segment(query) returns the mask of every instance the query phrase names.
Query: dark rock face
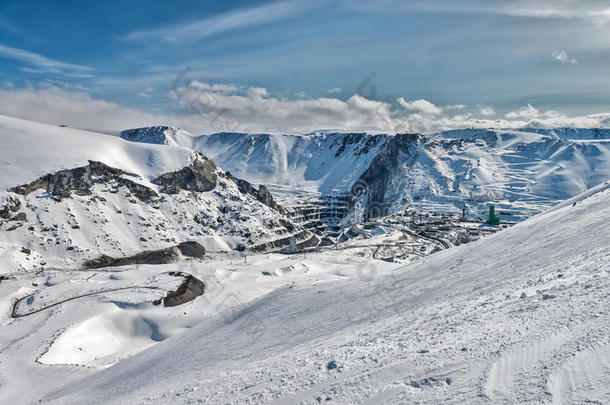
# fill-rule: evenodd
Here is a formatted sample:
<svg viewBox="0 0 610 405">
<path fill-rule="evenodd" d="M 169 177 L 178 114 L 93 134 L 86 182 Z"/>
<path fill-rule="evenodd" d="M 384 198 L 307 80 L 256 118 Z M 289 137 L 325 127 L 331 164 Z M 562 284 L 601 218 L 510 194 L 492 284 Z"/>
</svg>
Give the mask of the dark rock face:
<svg viewBox="0 0 610 405">
<path fill-rule="evenodd" d="M 279 205 L 273 200 L 273 196 L 272 195 L 266 187 L 262 185 L 260 185 L 256 196 L 257 200 L 268 206 L 273 208 L 277 210 L 279 210 Z"/>
<path fill-rule="evenodd" d="M 180 255 L 195 258 L 203 258 L 205 255 L 205 248 L 197 242 L 193 241 L 187 241 L 172 247 L 164 249 L 150 251 L 146 251 L 130 256 L 118 258 L 114 258 L 106 255 L 102 255 L 96 259 L 90 260 L 84 263 L 84 267 L 92 269 L 113 266 L 118 266 L 138 264 L 164 264 L 176 262 L 180 259 Z"/>
<path fill-rule="evenodd" d="M 183 242 L 177 245 L 177 247 L 183 256 L 191 257 L 196 258 L 204 258 L 206 251 L 202 245 L 195 241 L 186 241 L 188 242 Z"/>
<path fill-rule="evenodd" d="M 119 185 L 127 187 L 136 197 L 145 202 L 150 203 L 157 199 L 158 195 L 154 190 L 137 183 L 126 177 L 140 177 L 134 174 L 115 168 L 110 167 L 100 162 L 90 160 L 87 166 L 63 170 L 43 176 L 30 183 L 11 188 L 9 191 L 22 195 L 26 195 L 38 189 L 44 189 L 58 199 L 69 198 L 73 192 L 79 195 L 92 195 L 91 187 L 95 184 L 115 182 Z M 164 174 L 151 182 L 162 187 L 161 192 L 171 194 L 177 193 L 180 189 L 184 190 L 202 192 L 212 190 L 216 185 L 216 164 L 200 154 L 194 161 L 181 170 Z M 9 211 L 16 211 L 11 204 L 0 210 L 0 216 L 8 215 Z"/>
<path fill-rule="evenodd" d="M 14 217 L 10 218 L 11 221 L 18 221 L 27 222 L 27 217 L 26 213 L 22 212 L 17 213 Z"/>
<path fill-rule="evenodd" d="M 149 188 L 139 184 L 122 176 L 138 177 L 137 175 L 129 173 L 120 169 L 110 167 L 100 162 L 90 160 L 87 166 L 79 167 L 72 169 L 68 169 L 45 175 L 30 183 L 21 185 L 8 190 L 22 195 L 26 195 L 38 189 L 43 189 L 54 196 L 59 199 L 71 197 L 73 191 L 78 195 L 92 195 L 91 187 L 95 184 L 108 183 L 114 181 L 118 184 L 126 187 L 137 197 L 142 201 L 149 202 L 157 197 L 157 194 Z"/>
<path fill-rule="evenodd" d="M 230 172 L 226 172 L 226 177 L 235 182 L 242 193 L 251 195 L 255 198 L 260 202 L 272 208 L 281 213 L 285 211 L 280 205 L 275 202 L 271 193 L 266 187 L 261 185 L 257 190 L 253 185 L 247 181 L 242 179 L 238 179 L 233 176 Z"/>
<path fill-rule="evenodd" d="M 193 300 L 204 293 L 205 285 L 203 282 L 190 274 L 176 273 L 176 275 L 184 276 L 184 280 L 180 285 L 176 291 L 169 291 L 163 299 L 163 303 L 165 307 L 171 307 L 180 305 Z"/>
<path fill-rule="evenodd" d="M 161 186 L 161 192 L 169 194 L 175 194 L 182 190 L 201 192 L 209 191 L 215 188 L 217 179 L 215 163 L 202 155 L 198 154 L 196 159 L 181 170 L 173 172 L 166 173 L 151 182 Z"/>
<path fill-rule="evenodd" d="M 345 134 L 341 134 L 333 144 L 334 145 L 339 145 L 339 147 L 335 153 L 335 158 L 339 157 L 340 155 L 344 153 L 348 145 L 360 145 L 354 150 L 354 154 L 359 155 L 365 154 L 367 153 L 381 142 L 385 142 L 387 138 L 387 135 L 371 135 L 364 133 L 349 133 Z"/>
<path fill-rule="evenodd" d="M 418 154 L 418 142 L 423 136 L 419 134 L 398 134 L 388 141 L 384 150 L 375 157 L 367 169 L 354 184 L 351 189 L 349 202 L 350 208 L 358 201 L 367 196 L 367 207 L 364 207 L 368 217 L 375 217 L 383 216 L 382 207 L 387 186 L 395 175 L 400 164 L 411 164 L 416 161 Z M 368 207 L 376 208 L 369 211 Z"/>
<path fill-rule="evenodd" d="M 84 268 L 94 269 L 112 266 L 120 266 L 138 264 L 166 264 L 178 261 L 180 257 L 180 251 L 176 246 L 164 249 L 151 251 L 147 251 L 131 256 L 116 258 L 111 257 L 106 255 L 102 255 L 95 259 L 84 262 Z"/>
<path fill-rule="evenodd" d="M 268 242 L 263 243 L 250 247 L 250 252 L 257 253 L 276 250 L 289 246 L 293 239 L 300 241 L 296 243 L 297 247 L 301 249 L 318 246 L 320 242 L 320 238 L 314 234 L 306 230 L 302 230 L 296 234 Z"/>
</svg>

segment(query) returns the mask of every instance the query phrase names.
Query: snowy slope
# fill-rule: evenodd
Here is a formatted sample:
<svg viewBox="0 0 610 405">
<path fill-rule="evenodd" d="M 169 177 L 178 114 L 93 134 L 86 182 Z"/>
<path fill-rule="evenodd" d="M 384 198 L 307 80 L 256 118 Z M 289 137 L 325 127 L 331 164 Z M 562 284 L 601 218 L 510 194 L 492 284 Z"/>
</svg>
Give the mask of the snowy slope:
<svg viewBox="0 0 610 405">
<path fill-rule="evenodd" d="M 141 175 L 147 180 L 166 172 L 180 169 L 184 166 L 191 151 L 186 149 L 148 144 L 138 144 L 124 141 L 115 136 L 38 123 L 0 115 L 0 137 L 2 144 L 0 151 L 0 160 L 3 174 L 0 178 L 0 193 L 16 185 L 32 181 L 45 174 L 63 169 L 69 169 L 87 164 L 88 160 L 100 161 L 108 165 Z"/>
<path fill-rule="evenodd" d="M 239 305 L 229 318 L 218 315 L 202 320 L 187 331 L 101 371 L 77 371 L 86 378 L 64 385 L 48 375 L 35 377 L 44 383 L 51 404 L 87 403 L 311 403 L 381 403 L 462 404 L 466 403 L 523 404 L 609 403 L 610 399 L 610 312 L 607 304 L 610 291 L 610 253 L 606 247 L 610 236 L 610 189 L 606 186 L 579 198 L 569 205 L 535 217 L 481 241 L 437 253 L 408 266 L 398 268 L 352 257 L 352 270 L 307 280 L 291 285 L 296 275 L 285 271 L 286 285 Z M 308 258 L 306 262 L 337 263 L 341 255 L 335 251 L 330 258 L 320 255 Z M 263 277 L 241 286 L 247 292 L 269 279 Z M 267 260 L 264 268 L 271 272 L 274 266 Z M 66 369 L 57 368 L 58 375 L 67 374 Z"/>
<path fill-rule="evenodd" d="M 114 136 L 36 123 L 0 116 L 0 137 L 4 146 L 0 149 L 0 160 L 4 166 L 3 175 L 0 179 L 0 210 L 9 207 L 0 217 L 0 274 L 57 266 L 80 267 L 84 261 L 103 255 L 119 257 L 172 246 L 184 241 L 195 239 L 211 250 L 229 250 L 242 246 L 247 247 L 289 236 L 300 231 L 292 226 L 289 219 L 275 209 L 263 203 L 268 196 L 253 195 L 244 191 L 233 178 L 211 163 L 208 176 L 214 178 L 210 189 L 199 192 L 179 188 L 176 192 L 166 192 L 156 179 L 192 166 L 197 161 L 208 161 L 192 150 L 176 146 L 130 142 Z M 14 187 L 29 183 L 62 169 L 66 180 L 58 179 L 52 187 L 65 188 L 66 197 L 50 191 L 44 180 L 32 190 L 8 192 Z M 108 173 L 89 178 L 86 173 L 94 170 L 91 161 Z M 79 190 L 70 190 L 68 177 L 82 182 Z M 306 239 L 310 236 L 306 231 L 300 239 Z"/>
<path fill-rule="evenodd" d="M 213 135 L 198 137 L 192 147 L 210 157 L 239 177 L 255 183 L 269 185 L 272 189 L 280 191 L 284 189 L 326 193 L 346 193 L 353 183 L 366 168 L 372 159 L 383 147 L 388 138 L 388 135 L 372 135 L 361 133 L 315 133 L 303 135 L 218 133 Z"/>
</svg>

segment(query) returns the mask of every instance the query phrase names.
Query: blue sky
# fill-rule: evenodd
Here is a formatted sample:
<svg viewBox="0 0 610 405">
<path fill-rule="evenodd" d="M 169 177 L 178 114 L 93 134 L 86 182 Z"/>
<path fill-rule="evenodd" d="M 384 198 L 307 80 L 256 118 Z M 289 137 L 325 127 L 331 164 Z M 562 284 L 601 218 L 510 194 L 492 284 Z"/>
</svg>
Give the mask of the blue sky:
<svg viewBox="0 0 610 405">
<path fill-rule="evenodd" d="M 328 126 L 388 130 L 382 122 L 397 120 L 397 108 L 405 129 L 433 130 L 433 123 L 415 124 L 424 118 L 409 116 L 415 114 L 446 123 L 439 126 L 477 125 L 475 118 L 486 124 L 511 125 L 504 121 L 570 123 L 566 119 L 610 112 L 610 80 L 606 72 L 610 62 L 610 6 L 596 0 L 544 0 L 332 1 L 177 1 L 171 4 L 159 1 L 25 1 L 3 0 L 0 5 L 0 113 L 53 122 L 95 127 L 168 120 L 198 130 L 197 116 L 202 117 L 201 131 L 211 130 L 204 124 L 214 118 L 192 106 L 196 91 L 212 98 L 215 106 L 229 110 L 248 130 L 305 130 Z M 75 117 L 83 113 L 73 103 L 91 107 L 92 114 L 106 102 L 125 117 L 113 123 L 103 119 Z M 172 88 L 172 82 L 188 66 L 187 76 Z M 361 110 L 374 109 L 375 123 L 367 127 L 372 118 Z M 275 110 L 291 110 L 282 121 Z M 355 94 L 379 104 L 362 104 Z M 595 126 L 595 120 L 580 120 L 575 122 Z M 321 109 L 324 119 L 317 121 L 315 111 Z M 304 123 L 292 126 L 287 118 Z M 359 112 L 363 119 L 353 119 Z"/>
</svg>

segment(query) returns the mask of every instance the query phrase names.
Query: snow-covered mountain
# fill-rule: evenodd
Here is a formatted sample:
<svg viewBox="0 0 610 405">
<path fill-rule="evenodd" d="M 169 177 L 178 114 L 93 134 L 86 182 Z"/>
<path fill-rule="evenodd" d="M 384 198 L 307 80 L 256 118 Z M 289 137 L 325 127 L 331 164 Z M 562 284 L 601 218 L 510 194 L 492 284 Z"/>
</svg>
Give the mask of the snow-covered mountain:
<svg viewBox="0 0 610 405">
<path fill-rule="evenodd" d="M 266 185 L 298 222 L 304 217 L 303 225 L 334 232 L 344 226 L 369 218 L 400 212 L 412 206 L 425 211 L 459 213 L 465 208 L 469 216 L 485 217 L 488 204 L 494 203 L 504 219 L 523 220 L 610 178 L 610 130 L 594 129 L 556 128 L 552 129 L 491 130 L 469 129 L 447 131 L 429 136 L 414 134 L 387 135 L 323 132 L 300 135 L 225 133 L 197 136 L 182 136 L 182 144 L 212 158 L 227 170 L 253 183 Z M 138 129 L 136 139 L 158 143 L 167 131 L 162 129 Z"/>
<path fill-rule="evenodd" d="M 416 134 L 384 135 L 321 133 L 302 135 L 228 134 L 193 136 L 170 126 L 128 130 L 117 136 L 46 125 L 0 116 L 0 161 L 4 166 L 0 182 L 0 403 L 98 404 L 285 403 L 606 403 L 610 401 L 610 313 L 606 302 L 610 292 L 610 227 L 610 143 L 604 130 L 459 130 L 428 136 Z M 508 229 L 487 226 L 468 217 L 427 214 L 431 211 L 456 211 L 466 204 L 470 213 L 482 211 L 491 200 L 500 206 L 500 216 L 522 219 L 544 210 Z M 341 231 L 340 242 L 324 246 L 340 220 L 345 226 L 367 216 L 399 212 L 376 222 L 349 226 Z M 293 245 L 318 247 L 298 254 L 278 254 L 280 248 Z"/>
<path fill-rule="evenodd" d="M 212 158 L 228 170 L 251 182 L 266 185 L 287 207 L 311 204 L 311 200 L 323 201 L 325 196 L 343 196 L 351 207 L 340 212 L 345 225 L 379 213 L 395 213 L 411 206 L 431 211 L 460 212 L 466 207 L 469 215 L 484 216 L 489 203 L 494 202 L 508 219 L 522 220 L 610 178 L 610 130 L 561 128 L 556 129 L 491 130 L 469 129 L 448 131 L 430 136 L 404 134 L 399 136 L 362 134 L 318 133 L 299 135 L 225 133 L 192 137 L 188 142 L 193 148 Z"/>
<path fill-rule="evenodd" d="M 0 183 L 0 263 L 7 272 L 60 266 L 77 267 L 102 255 L 117 257 L 129 256 L 144 251 L 166 248 L 188 240 L 196 240 L 210 250 L 247 249 L 264 250 L 270 242 L 276 249 L 289 244 L 292 236 L 299 242 L 317 243 L 317 239 L 309 232 L 293 224 L 265 187 L 256 187 L 221 170 L 210 160 L 194 151 L 163 142 L 159 144 L 130 142 L 114 136 L 41 124 L 0 116 L 0 136 L 3 142 L 0 158 L 5 168 Z"/>
<path fill-rule="evenodd" d="M 488 203 L 494 203 L 505 218 L 522 220 L 602 182 L 610 177 L 610 139 L 566 139 L 529 132 L 512 131 L 469 130 L 445 132 L 434 137 L 418 135 L 397 135 L 388 142 L 383 152 L 377 156 L 355 184 L 352 201 L 353 220 L 358 220 L 370 212 L 390 213 L 413 207 L 438 211 L 458 211 L 465 207 L 469 213 L 484 216 Z"/>
<path fill-rule="evenodd" d="M 281 191 L 287 189 L 294 193 L 294 189 L 323 194 L 345 193 L 371 162 L 374 157 L 381 152 L 390 136 L 384 135 L 371 135 L 364 133 L 316 133 L 301 135 L 220 133 L 215 135 L 197 137 L 193 145 L 195 149 L 214 159 L 238 176 L 252 182 L 269 185 L 272 190 Z"/>
<path fill-rule="evenodd" d="M 304 227 L 334 236 L 339 232 L 338 224 L 346 214 L 348 206 L 348 192 L 360 175 L 364 172 L 375 156 L 381 152 L 390 136 L 386 135 L 371 135 L 364 133 L 319 132 L 303 135 L 223 133 L 182 138 L 183 146 L 192 148 L 209 157 L 238 177 L 243 178 L 252 183 L 263 185 L 269 189 L 282 205 L 286 207 L 291 218 Z M 136 139 L 141 142 L 162 143 L 160 139 L 166 139 L 167 129 L 155 127 L 123 131 L 132 134 L 129 139 Z"/>
<path fill-rule="evenodd" d="M 365 259 L 351 260 L 352 272 L 346 273 L 342 253 L 319 254 L 289 265 L 290 259 L 261 259 L 240 271 L 264 270 L 276 276 L 247 278 L 247 291 L 260 290 L 231 311 L 230 320 L 222 313 L 206 318 L 179 335 L 165 340 L 130 358 L 104 369 L 54 367 L 69 379 L 66 383 L 48 378 L 54 368 L 40 368 L 34 377 L 36 397 L 53 404 L 196 403 L 200 401 L 211 403 L 419 403 L 423 404 L 506 403 L 609 403 L 610 342 L 608 336 L 610 317 L 607 300 L 610 289 L 610 254 L 606 246 L 610 235 L 610 190 L 607 183 L 596 190 L 481 241 L 433 254 L 411 265 L 398 268 Z M 69 329 L 66 337 L 42 359 L 53 364 L 62 356 L 76 359 L 81 364 L 90 360 L 66 343 L 85 331 L 81 323 Z M 19 346 L 11 345 L 8 352 L 16 356 L 32 339 L 27 337 Z M 187 309 L 189 314 L 210 305 L 202 300 Z M 235 289 L 241 278 L 232 277 L 221 282 Z M 132 310 L 131 317 L 151 313 L 144 307 Z M 86 335 L 95 340 L 101 333 L 91 329 Z M 329 264 L 342 276 L 328 275 Z M 316 272 L 316 277 L 309 279 L 305 269 Z M 102 351 L 87 344 L 84 350 Z M 19 387 L 19 381 L 10 381 L 11 387 Z M 271 281 L 277 287 L 269 291 Z"/>
</svg>

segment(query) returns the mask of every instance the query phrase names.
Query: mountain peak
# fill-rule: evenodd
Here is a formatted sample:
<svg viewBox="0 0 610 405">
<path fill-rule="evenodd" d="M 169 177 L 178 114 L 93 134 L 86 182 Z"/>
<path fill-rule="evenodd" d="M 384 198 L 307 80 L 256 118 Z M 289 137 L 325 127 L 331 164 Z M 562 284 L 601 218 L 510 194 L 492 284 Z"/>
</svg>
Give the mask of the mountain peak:
<svg viewBox="0 0 610 405">
<path fill-rule="evenodd" d="M 161 125 L 163 126 L 154 126 L 129 129 L 122 131 L 119 136 L 124 139 L 129 141 L 154 144 L 180 146 L 186 146 L 190 145 L 192 136 L 190 133 L 173 126 Z"/>
</svg>

